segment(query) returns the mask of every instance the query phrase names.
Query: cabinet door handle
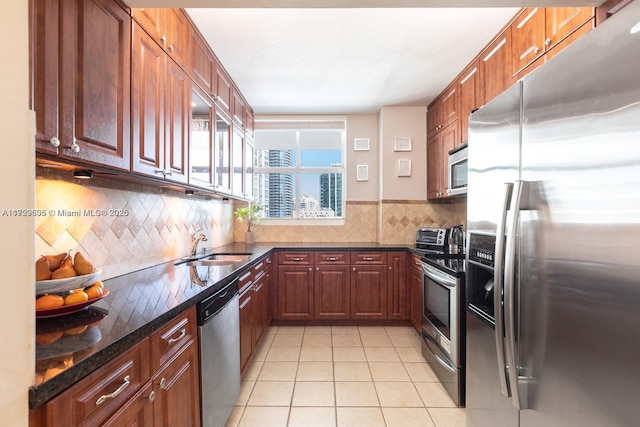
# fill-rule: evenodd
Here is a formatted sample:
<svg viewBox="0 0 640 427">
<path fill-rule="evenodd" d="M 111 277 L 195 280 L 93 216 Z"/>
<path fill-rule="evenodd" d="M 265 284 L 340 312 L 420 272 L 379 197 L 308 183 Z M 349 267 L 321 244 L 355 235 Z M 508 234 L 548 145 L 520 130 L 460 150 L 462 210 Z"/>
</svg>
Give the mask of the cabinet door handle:
<svg viewBox="0 0 640 427">
<path fill-rule="evenodd" d="M 128 375 L 124 378 L 123 382 L 124 381 L 114 392 L 100 396 L 96 401 L 96 406 L 100 405 L 109 399 L 112 399 L 116 397 L 130 385 L 130 376 Z"/>
<path fill-rule="evenodd" d="M 355 272 L 356 271 L 356 267 L 353 267 L 353 271 Z"/>
<path fill-rule="evenodd" d="M 74 142 L 66 148 L 67 148 L 72 152 L 76 154 L 80 152 L 80 147 L 74 139 Z"/>
<path fill-rule="evenodd" d="M 173 171 L 169 170 L 164 172 L 165 176 L 172 176 L 172 172 Z"/>
<path fill-rule="evenodd" d="M 180 334 L 179 336 L 175 338 L 171 338 L 167 340 L 166 340 L 168 345 L 172 345 L 177 342 L 179 341 L 186 336 L 186 328 L 182 328 L 184 329 L 181 329 Z"/>
<path fill-rule="evenodd" d="M 165 43 L 167 39 L 166 36 L 163 35 L 160 39 L 161 42 L 164 43 Z"/>
<path fill-rule="evenodd" d="M 391 272 L 392 268 L 390 265 L 388 268 Z"/>
<path fill-rule="evenodd" d="M 148 397 L 149 401 L 152 402 L 156 399 L 155 398 L 156 395 L 155 391 L 151 391 L 150 395 Z"/>
<path fill-rule="evenodd" d="M 316 267 L 316 271 L 319 271 L 319 267 Z"/>
<path fill-rule="evenodd" d="M 174 46 L 172 43 L 168 48 L 169 52 L 173 52 L 174 50 Z"/>
<path fill-rule="evenodd" d="M 59 147 L 61 143 L 59 139 L 55 136 L 51 138 L 50 138 L 49 142 L 53 147 L 57 148 Z"/>
<path fill-rule="evenodd" d="M 165 389 L 166 381 L 166 380 L 164 377 L 160 380 L 159 385 L 161 389 Z"/>
<path fill-rule="evenodd" d="M 536 47 L 534 49 L 534 53 L 537 54 L 540 52 L 540 48 Z"/>
<path fill-rule="evenodd" d="M 266 259 L 267 264 L 271 264 L 272 262 L 270 258 Z"/>
<path fill-rule="evenodd" d="M 551 40 L 550 38 L 546 38 L 544 42 L 545 44 L 545 46 L 549 46 L 551 44 Z"/>
</svg>

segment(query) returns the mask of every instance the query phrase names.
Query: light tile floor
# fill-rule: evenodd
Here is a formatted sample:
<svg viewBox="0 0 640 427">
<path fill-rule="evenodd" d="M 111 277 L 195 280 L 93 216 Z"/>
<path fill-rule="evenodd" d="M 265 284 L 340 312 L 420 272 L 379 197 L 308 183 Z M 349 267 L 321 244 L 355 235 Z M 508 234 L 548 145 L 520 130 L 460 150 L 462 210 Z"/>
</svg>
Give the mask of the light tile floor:
<svg viewBox="0 0 640 427">
<path fill-rule="evenodd" d="M 241 392 L 226 427 L 377 427 L 466 427 L 465 409 L 457 408 L 441 385 L 421 354 L 419 336 L 412 327 L 269 327 L 243 380 Z"/>
</svg>

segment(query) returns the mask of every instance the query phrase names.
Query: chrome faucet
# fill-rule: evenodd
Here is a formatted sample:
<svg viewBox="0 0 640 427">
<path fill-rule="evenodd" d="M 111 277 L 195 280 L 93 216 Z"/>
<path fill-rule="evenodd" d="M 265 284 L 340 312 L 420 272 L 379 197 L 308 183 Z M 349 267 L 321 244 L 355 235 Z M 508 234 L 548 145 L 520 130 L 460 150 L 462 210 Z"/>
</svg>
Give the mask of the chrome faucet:
<svg viewBox="0 0 640 427">
<path fill-rule="evenodd" d="M 200 241 L 206 241 L 208 240 L 206 236 L 202 233 L 198 234 L 201 230 L 196 231 L 192 236 L 191 234 L 189 252 L 192 257 L 196 256 L 198 245 Z"/>
</svg>

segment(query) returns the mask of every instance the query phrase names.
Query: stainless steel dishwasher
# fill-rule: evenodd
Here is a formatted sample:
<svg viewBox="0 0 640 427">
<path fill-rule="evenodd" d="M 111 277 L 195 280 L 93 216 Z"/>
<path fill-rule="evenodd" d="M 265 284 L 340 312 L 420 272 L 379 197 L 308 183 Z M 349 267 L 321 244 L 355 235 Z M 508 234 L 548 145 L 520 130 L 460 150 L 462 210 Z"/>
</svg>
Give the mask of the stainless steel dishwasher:
<svg viewBox="0 0 640 427">
<path fill-rule="evenodd" d="M 220 427 L 224 426 L 240 393 L 241 381 L 240 371 L 239 314 L 239 303 L 238 280 L 237 278 L 214 294 L 201 302 L 197 305 L 200 348 L 201 372 L 201 399 L 202 427 Z"/>
</svg>

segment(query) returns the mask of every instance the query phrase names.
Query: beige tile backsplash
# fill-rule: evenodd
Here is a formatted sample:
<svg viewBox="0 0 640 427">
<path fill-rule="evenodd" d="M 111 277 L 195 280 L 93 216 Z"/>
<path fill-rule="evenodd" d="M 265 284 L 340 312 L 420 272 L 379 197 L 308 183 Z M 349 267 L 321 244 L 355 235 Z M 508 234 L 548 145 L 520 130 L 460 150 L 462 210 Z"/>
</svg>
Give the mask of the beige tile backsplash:
<svg viewBox="0 0 640 427">
<path fill-rule="evenodd" d="M 187 255 L 189 235 L 201 228 L 208 238 L 204 246 L 213 247 L 237 241 L 244 241 L 245 224 L 238 224 L 233 216 L 234 202 L 198 197 L 188 197 L 177 191 L 98 178 L 88 181 L 77 181 L 70 177 L 70 173 L 37 168 L 35 209 L 44 210 L 49 214 L 35 217 L 35 247 L 37 255 L 74 251 L 81 251 L 103 270 L 103 278 L 110 278 Z M 340 226 L 270 226 L 263 223 L 254 229 L 257 242 L 360 242 L 390 244 L 413 244 L 416 227 L 447 227 L 466 223 L 466 203 L 462 201 L 449 204 L 432 204 L 425 201 L 348 201 L 346 207 L 345 224 Z"/>
<path fill-rule="evenodd" d="M 35 251 L 37 255 L 65 252 L 70 250 L 81 251 L 103 270 L 102 278 L 109 278 L 174 259 L 187 254 L 190 234 L 201 228 L 208 238 L 206 246 L 219 246 L 233 241 L 233 203 L 196 197 L 187 197 L 177 191 L 124 183 L 98 178 L 85 182 L 73 180 L 65 173 L 38 168 L 35 187 L 36 193 L 35 208 L 48 211 L 48 215 L 35 217 Z M 98 211 L 106 211 L 104 215 L 97 216 Z"/>
</svg>

